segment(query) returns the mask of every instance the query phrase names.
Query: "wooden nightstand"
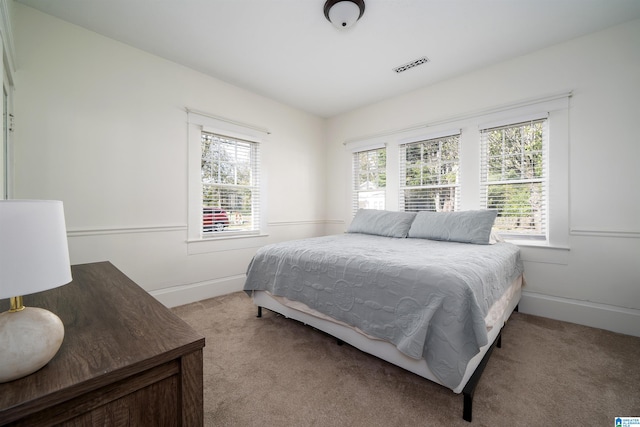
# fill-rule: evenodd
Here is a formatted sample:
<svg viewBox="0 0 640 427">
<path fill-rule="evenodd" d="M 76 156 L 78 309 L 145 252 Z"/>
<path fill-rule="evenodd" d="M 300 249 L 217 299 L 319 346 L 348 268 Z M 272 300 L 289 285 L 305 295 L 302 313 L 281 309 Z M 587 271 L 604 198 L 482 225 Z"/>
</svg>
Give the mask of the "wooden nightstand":
<svg viewBox="0 0 640 427">
<path fill-rule="evenodd" d="M 108 262 L 72 266 L 73 281 L 69 284 L 46 292 L 24 296 L 24 305 L 46 308 L 59 316 L 65 325 L 65 337 L 59 352 L 44 368 L 26 377 L 0 385 L 0 425 L 33 426 L 68 425 L 79 426 L 203 426 L 203 367 L 202 350 L 205 344 L 203 337 Z M 0 301 L 0 312 L 8 310 L 8 301 Z"/>
</svg>

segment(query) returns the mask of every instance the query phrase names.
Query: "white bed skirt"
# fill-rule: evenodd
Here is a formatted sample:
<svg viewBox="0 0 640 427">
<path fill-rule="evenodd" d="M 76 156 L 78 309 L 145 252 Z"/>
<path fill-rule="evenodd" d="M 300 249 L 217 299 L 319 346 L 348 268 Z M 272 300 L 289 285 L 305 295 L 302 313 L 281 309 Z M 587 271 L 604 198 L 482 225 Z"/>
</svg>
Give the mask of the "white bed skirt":
<svg viewBox="0 0 640 427">
<path fill-rule="evenodd" d="M 253 300 L 256 305 L 281 314 L 288 318 L 294 319 L 331 335 L 361 350 L 439 384 L 442 384 L 431 371 L 424 359 L 414 359 L 403 354 L 391 343 L 368 336 L 348 325 L 331 319 L 313 310 L 302 304 L 276 297 L 265 291 L 253 291 Z M 501 299 L 496 302 L 485 319 L 488 329 L 488 344 L 480 348 L 480 352 L 469 361 L 464 375 L 460 383 L 452 389 L 454 393 L 461 393 L 463 389 L 498 335 L 508 318 L 520 301 L 523 282 L 523 276 L 519 276 L 510 286 Z"/>
</svg>

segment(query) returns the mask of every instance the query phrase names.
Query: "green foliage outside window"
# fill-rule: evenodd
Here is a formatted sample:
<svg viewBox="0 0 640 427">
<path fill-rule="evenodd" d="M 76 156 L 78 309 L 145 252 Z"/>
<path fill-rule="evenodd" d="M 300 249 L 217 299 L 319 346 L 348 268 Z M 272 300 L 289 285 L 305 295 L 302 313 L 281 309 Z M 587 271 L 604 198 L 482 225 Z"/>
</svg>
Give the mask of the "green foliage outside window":
<svg viewBox="0 0 640 427">
<path fill-rule="evenodd" d="M 358 166 L 358 178 L 357 187 L 370 190 L 381 189 L 386 187 L 386 149 L 378 149 L 355 153 L 358 158 L 357 162 Z"/>
<path fill-rule="evenodd" d="M 405 211 L 454 211 L 456 207 L 459 161 L 459 134 L 448 137 L 417 142 L 406 145 L 404 152 L 404 163 L 405 167 L 403 197 Z"/>
<path fill-rule="evenodd" d="M 357 204 L 356 208 L 375 209 L 385 209 L 386 169 L 386 148 L 377 149 L 358 152 L 354 153 L 354 167 L 355 171 L 354 190 L 357 197 Z"/>
<path fill-rule="evenodd" d="M 544 175 L 543 140 L 544 120 L 485 131 L 487 158 L 487 208 L 499 210 L 495 226 L 500 231 L 522 234 L 539 235 L 544 233 L 544 189 L 543 185 Z"/>
</svg>

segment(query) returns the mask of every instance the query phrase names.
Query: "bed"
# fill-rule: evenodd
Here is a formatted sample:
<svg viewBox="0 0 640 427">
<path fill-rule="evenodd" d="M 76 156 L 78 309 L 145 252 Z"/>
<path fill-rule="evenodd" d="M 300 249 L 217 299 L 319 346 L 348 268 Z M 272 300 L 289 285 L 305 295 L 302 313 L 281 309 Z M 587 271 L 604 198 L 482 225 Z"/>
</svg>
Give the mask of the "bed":
<svg viewBox="0 0 640 427">
<path fill-rule="evenodd" d="M 259 249 L 249 265 L 244 290 L 251 295 L 260 312 L 266 308 L 319 329 L 355 347 L 464 395 L 463 419 L 471 422 L 473 393 L 480 376 L 494 347 L 500 344 L 502 327 L 519 302 L 523 283 L 523 266 L 517 245 L 491 239 L 491 230 L 497 213 L 489 210 L 442 213 L 426 212 L 411 213 L 369 210 L 359 210 L 346 233 L 272 244 Z"/>
</svg>

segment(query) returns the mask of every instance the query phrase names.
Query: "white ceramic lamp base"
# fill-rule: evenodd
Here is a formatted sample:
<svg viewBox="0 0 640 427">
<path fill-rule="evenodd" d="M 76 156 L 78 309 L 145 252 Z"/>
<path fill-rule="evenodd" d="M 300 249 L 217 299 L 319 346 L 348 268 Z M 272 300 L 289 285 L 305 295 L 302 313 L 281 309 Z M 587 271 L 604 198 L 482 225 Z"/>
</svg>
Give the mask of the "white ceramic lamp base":
<svg viewBox="0 0 640 427">
<path fill-rule="evenodd" d="M 55 355 L 61 346 L 64 336 L 64 326 L 59 317 L 49 311 L 39 308 L 27 307 L 20 311 L 0 313 L 0 383 L 11 381 L 28 375 L 38 370 L 47 364 Z"/>
</svg>

